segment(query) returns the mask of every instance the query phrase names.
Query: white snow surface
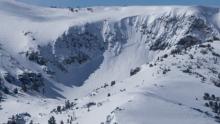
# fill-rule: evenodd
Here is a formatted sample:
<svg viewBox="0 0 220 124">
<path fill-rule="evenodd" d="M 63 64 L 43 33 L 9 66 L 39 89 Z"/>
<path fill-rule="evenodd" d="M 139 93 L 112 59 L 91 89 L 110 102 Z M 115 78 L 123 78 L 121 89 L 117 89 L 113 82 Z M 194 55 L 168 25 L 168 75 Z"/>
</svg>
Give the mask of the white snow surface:
<svg viewBox="0 0 220 124">
<path fill-rule="evenodd" d="M 158 60 L 157 58 L 169 53 L 179 40 L 185 36 L 191 27 L 190 17 L 197 17 L 205 20 L 205 24 L 211 26 L 205 31 L 197 30 L 193 30 L 191 34 L 201 40 L 203 45 L 209 44 L 205 41 L 210 39 L 214 36 L 219 37 L 220 27 L 220 9 L 214 8 L 195 6 L 144 6 L 106 7 L 76 8 L 78 12 L 72 12 L 66 8 L 48 8 L 24 4 L 14 0 L 0 0 L 0 78 L 6 73 L 9 73 L 15 77 L 26 70 L 42 73 L 47 81 L 45 85 L 46 95 L 35 91 L 25 93 L 18 86 L 5 81 L 4 85 L 11 90 L 16 87 L 20 90 L 17 95 L 3 95 L 6 97 L 4 101 L 0 103 L 2 109 L 0 109 L 0 124 L 6 123 L 11 116 L 20 113 L 27 112 L 32 116 L 26 120 L 28 124 L 32 119 L 34 123 L 46 124 L 51 116 L 54 116 L 58 124 L 62 119 L 66 124 L 71 116 L 75 117 L 71 123 L 76 124 L 121 124 L 216 124 L 218 123 L 215 119 L 211 109 L 204 106 L 203 94 L 206 92 L 220 96 L 219 87 L 217 87 L 211 82 L 211 78 L 217 78 L 217 76 L 210 71 L 210 68 L 219 71 L 220 67 L 220 58 L 214 56 L 210 53 L 202 54 L 201 51 L 206 48 L 200 48 L 196 45 L 187 50 L 186 54 L 182 54 L 174 56 L 170 55 L 162 61 Z M 92 35 L 96 35 L 97 40 L 92 40 L 93 48 L 90 49 L 70 47 L 66 48 L 64 41 L 74 38 L 73 36 L 84 34 L 83 32 L 88 32 Z M 53 67 L 53 61 L 58 62 L 72 55 L 79 51 L 88 55 L 90 59 L 87 63 L 79 64 L 62 65 L 66 68 L 67 72 L 63 72 L 57 67 Z M 55 72 L 55 75 L 46 74 L 43 66 L 27 59 L 23 53 L 29 50 L 40 51 L 43 57 L 52 61 L 47 67 Z M 51 111 L 59 105 L 64 105 L 64 101 L 68 99 L 76 104 L 73 108 L 57 114 Z M 169 48 L 161 50 L 150 50 L 150 45 L 156 41 L 151 39 L 159 39 L 163 42 L 170 44 Z M 208 79 L 202 82 L 198 75 L 183 73 L 183 70 L 190 66 L 192 66 L 194 72 L 201 74 Z M 214 39 L 214 41 L 209 43 L 213 48 L 215 53 L 220 54 L 220 43 L 219 39 Z M 147 32 L 153 32 L 150 36 L 142 34 L 143 28 L 145 25 L 150 28 Z M 130 77 L 130 70 L 140 66 L 140 71 L 136 74 Z M 166 74 L 162 74 L 165 67 L 171 69 Z M 87 108 L 86 105 L 92 102 L 97 104 Z M 191 53 L 195 58 L 191 60 L 189 56 Z M 116 81 L 115 85 L 111 86 L 111 81 Z M 202 68 L 196 68 L 197 62 Z M 84 35 L 78 39 L 80 44 L 81 39 Z M 104 51 L 98 49 L 104 47 Z M 218 62 L 213 62 L 216 58 Z M 209 116 L 205 112 L 211 113 Z M 149 66 L 153 63 L 153 67 Z M 177 21 L 171 22 L 176 19 Z M 69 36 L 66 40 L 65 37 Z"/>
</svg>

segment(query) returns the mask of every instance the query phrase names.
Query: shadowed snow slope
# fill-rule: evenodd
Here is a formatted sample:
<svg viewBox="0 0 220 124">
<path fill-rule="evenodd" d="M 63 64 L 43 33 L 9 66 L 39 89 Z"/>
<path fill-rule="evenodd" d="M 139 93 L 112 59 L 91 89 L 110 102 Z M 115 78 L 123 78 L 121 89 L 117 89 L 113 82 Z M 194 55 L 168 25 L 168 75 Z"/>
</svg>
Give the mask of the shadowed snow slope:
<svg viewBox="0 0 220 124">
<path fill-rule="evenodd" d="M 122 124 L 158 124 L 162 123 L 169 124 L 176 124 L 177 120 L 180 124 L 207 124 L 219 122 L 220 102 L 218 97 L 220 84 L 220 71 L 219 73 L 220 49 L 219 43 L 220 37 L 220 13 L 218 8 L 213 8 L 197 6 L 193 7 L 185 6 L 148 6 L 110 7 L 72 8 L 46 8 L 29 5 L 12 0 L 0 0 L 0 92 L 4 99 L 0 104 L 0 123 L 5 123 L 13 115 L 17 114 L 13 121 L 23 121 L 28 123 L 32 120 L 37 123 L 46 123 L 51 116 L 55 117 L 58 123 L 62 120 L 66 123 L 93 124 Z M 204 93 L 212 94 L 216 97 L 207 98 L 203 99 Z M 65 99 L 69 99 L 73 103 L 62 105 Z M 31 115 L 24 114 L 26 112 Z"/>
</svg>

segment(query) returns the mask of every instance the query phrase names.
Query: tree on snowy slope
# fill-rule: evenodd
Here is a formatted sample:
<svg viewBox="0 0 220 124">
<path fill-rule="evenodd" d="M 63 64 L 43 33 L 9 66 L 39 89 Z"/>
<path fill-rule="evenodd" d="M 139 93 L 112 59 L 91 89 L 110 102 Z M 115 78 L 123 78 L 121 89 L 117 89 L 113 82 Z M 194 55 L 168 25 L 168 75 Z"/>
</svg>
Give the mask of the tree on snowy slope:
<svg viewBox="0 0 220 124">
<path fill-rule="evenodd" d="M 0 91 L 0 103 L 2 101 L 2 97 L 3 97 L 2 93 Z"/>
<path fill-rule="evenodd" d="M 50 117 L 49 121 L 48 119 L 48 124 L 56 124 L 56 121 L 54 116 L 53 116 L 51 117 Z"/>
<path fill-rule="evenodd" d="M 3 81 L 3 80 L 0 76 L 0 89 L 2 89 Z"/>
<path fill-rule="evenodd" d="M 0 102 L 1 104 L 2 99 L 3 101 L 3 96 L 1 92 L 0 93 Z M 0 104 L 0 107 L 0 111 L 2 109 L 1 106 Z"/>
<path fill-rule="evenodd" d="M 44 80 L 42 75 L 39 73 L 29 72 L 25 72 L 19 75 L 18 76 L 20 82 L 21 80 L 22 84 L 22 90 L 26 92 L 28 89 L 32 89 L 36 91 L 39 91 L 39 88 L 44 85 L 43 80 Z"/>
<path fill-rule="evenodd" d="M 16 121 L 15 116 L 12 116 L 7 123 L 8 124 L 16 124 Z"/>
</svg>

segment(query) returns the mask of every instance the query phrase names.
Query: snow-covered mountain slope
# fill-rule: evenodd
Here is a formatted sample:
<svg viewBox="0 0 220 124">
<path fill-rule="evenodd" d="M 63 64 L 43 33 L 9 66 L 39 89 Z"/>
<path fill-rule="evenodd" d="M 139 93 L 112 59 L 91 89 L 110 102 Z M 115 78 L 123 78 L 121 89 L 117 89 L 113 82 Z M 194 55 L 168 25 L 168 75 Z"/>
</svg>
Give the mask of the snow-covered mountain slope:
<svg viewBox="0 0 220 124">
<path fill-rule="evenodd" d="M 56 122 L 87 124 L 118 124 L 158 124 L 162 123 L 173 124 L 212 124 L 219 123 L 220 103 L 220 94 L 219 90 L 220 84 L 220 59 L 220 9 L 207 7 L 169 6 L 146 6 L 112 7 L 70 8 L 47 8 L 28 5 L 12 0 L 0 0 L 0 7 L 0 109 L 0 123 L 5 123 L 9 121 L 15 121 L 20 124 L 33 122 L 34 123 L 47 124 L 49 119 L 54 120 L 50 117 L 55 117 Z"/>
</svg>

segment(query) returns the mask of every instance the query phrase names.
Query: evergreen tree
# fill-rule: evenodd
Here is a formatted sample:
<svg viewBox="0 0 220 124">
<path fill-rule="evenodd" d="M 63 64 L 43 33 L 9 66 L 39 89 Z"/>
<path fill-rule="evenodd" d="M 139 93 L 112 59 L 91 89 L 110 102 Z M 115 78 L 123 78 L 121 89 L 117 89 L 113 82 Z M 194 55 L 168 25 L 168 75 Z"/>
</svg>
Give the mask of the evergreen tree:
<svg viewBox="0 0 220 124">
<path fill-rule="evenodd" d="M 208 93 L 204 93 L 203 99 L 205 100 L 209 100 L 210 99 L 210 95 Z"/>
<path fill-rule="evenodd" d="M 212 100 L 216 100 L 214 99 L 216 98 L 214 94 L 211 95 Z"/>
<path fill-rule="evenodd" d="M 114 81 L 113 81 L 111 82 L 111 86 L 113 86 L 117 83 Z"/>
<path fill-rule="evenodd" d="M 56 121 L 54 116 L 53 116 L 51 117 L 50 117 L 49 121 L 48 119 L 48 124 L 56 124 Z"/>
<path fill-rule="evenodd" d="M 11 119 L 10 117 L 10 120 L 6 123 L 9 124 L 16 124 L 16 119 L 14 115 L 13 115 Z"/>
<path fill-rule="evenodd" d="M 33 120 L 31 120 L 29 124 L 33 124 Z"/>
<path fill-rule="evenodd" d="M 57 106 L 57 112 L 61 112 L 61 106 Z"/>
<path fill-rule="evenodd" d="M 18 93 L 18 89 L 16 87 L 13 91 L 14 94 L 17 94 Z"/>
<path fill-rule="evenodd" d="M 27 92 L 27 87 L 23 82 L 21 87 L 24 92 Z"/>
<path fill-rule="evenodd" d="M 66 101 L 65 102 L 65 108 L 68 109 L 71 107 L 71 104 L 69 100 L 68 100 Z"/>
<path fill-rule="evenodd" d="M 1 92 L 0 93 L 0 103 L 3 99 L 3 96 Z"/>
<path fill-rule="evenodd" d="M 3 91 L 5 94 L 9 94 L 9 89 L 6 87 L 4 87 Z"/>
</svg>

